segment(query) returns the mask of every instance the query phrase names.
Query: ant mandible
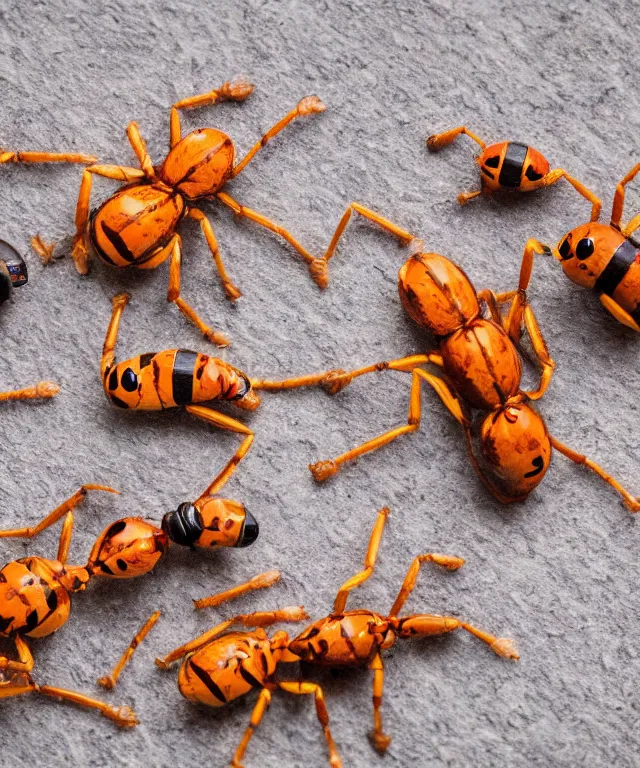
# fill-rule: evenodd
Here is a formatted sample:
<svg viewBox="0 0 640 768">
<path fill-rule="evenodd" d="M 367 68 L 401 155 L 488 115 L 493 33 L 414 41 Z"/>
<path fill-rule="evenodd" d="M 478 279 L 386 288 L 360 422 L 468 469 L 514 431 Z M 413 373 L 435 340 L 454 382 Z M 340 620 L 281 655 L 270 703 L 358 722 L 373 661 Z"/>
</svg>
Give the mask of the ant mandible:
<svg viewBox="0 0 640 768">
<path fill-rule="evenodd" d="M 121 727 L 133 727 L 139 722 L 129 707 L 114 707 L 78 693 L 36 684 L 30 676 L 35 662 L 25 638 L 43 638 L 58 630 L 69 618 L 72 593 L 83 591 L 91 578 L 127 579 L 145 575 L 151 571 L 173 543 L 192 548 L 247 547 L 256 540 L 259 530 L 257 521 L 239 502 L 214 497 L 229 477 L 228 465 L 195 502 L 184 502 L 163 517 L 161 528 L 140 517 L 127 517 L 111 523 L 98 537 L 84 566 L 70 566 L 67 561 L 74 523 L 73 510 L 83 501 L 90 490 L 120 493 L 110 487 L 86 484 L 35 526 L 0 531 L 0 538 L 19 537 L 32 539 L 64 518 L 57 554 L 54 560 L 31 556 L 6 564 L 0 571 L 0 637 L 12 638 L 18 655 L 17 662 L 0 655 L 0 698 L 35 692 L 97 710 Z M 220 600 L 272 585 L 280 575 L 272 570 L 221 594 Z M 156 612 L 137 636 L 113 674 L 100 680 L 103 687 L 112 688 L 122 668 L 139 642 L 159 617 Z"/>
<path fill-rule="evenodd" d="M 187 320 L 194 324 L 210 342 L 225 347 L 229 342 L 225 336 L 204 323 L 192 307 L 181 297 L 180 280 L 182 241 L 176 229 L 186 216 L 199 223 L 210 250 L 227 298 L 234 301 L 242 295 L 226 272 L 211 224 L 196 203 L 215 197 L 239 216 L 252 220 L 286 240 L 302 257 L 308 265 L 313 278 L 320 286 L 326 285 L 326 266 L 322 260 L 316 259 L 286 230 L 262 215 L 242 205 L 222 190 L 230 180 L 239 175 L 262 148 L 296 118 L 324 111 L 325 106 L 317 96 L 308 96 L 266 133 L 239 162 L 235 163 L 235 151 L 232 139 L 221 131 L 211 128 L 195 130 L 182 137 L 179 110 L 215 104 L 224 101 L 244 101 L 255 87 L 239 77 L 207 93 L 180 100 L 172 107 L 170 115 L 170 150 L 160 167 L 154 166 L 135 122 L 128 123 L 127 135 L 141 168 L 112 165 L 89 165 L 83 174 L 76 211 L 76 232 L 72 254 L 78 273 L 87 274 L 90 245 L 105 263 L 116 268 L 154 269 L 170 258 L 168 301 L 174 303 Z M 125 187 L 111 196 L 90 217 L 90 196 L 93 175 L 128 183 Z"/>
<path fill-rule="evenodd" d="M 166 669 L 174 662 L 183 659 L 178 676 L 179 691 L 191 702 L 218 708 L 254 690 L 260 691 L 249 725 L 234 755 L 231 766 L 239 768 L 252 735 L 260 723 L 274 692 L 279 689 L 292 694 L 314 695 L 317 714 L 327 743 L 331 768 L 340 768 L 342 762 L 332 737 L 322 687 L 309 681 L 282 682 L 275 679 L 279 664 L 301 662 L 332 668 L 367 667 L 373 671 L 373 732 L 369 735 L 376 750 L 383 755 L 392 740 L 383 730 L 381 713 L 384 673 L 381 652 L 390 648 L 397 639 L 442 635 L 461 628 L 483 641 L 500 657 L 516 660 L 520 658 L 511 640 L 497 637 L 455 617 L 424 614 L 399 615 L 414 587 L 422 564 L 429 561 L 451 571 L 458 570 L 465 562 L 462 558 L 435 553 L 422 554 L 414 559 L 388 616 L 365 609 L 345 611 L 349 592 L 366 581 L 373 573 L 380 541 L 389 510 L 384 507 L 378 514 L 370 539 L 363 570 L 344 583 L 338 592 L 330 615 L 312 624 L 291 640 L 286 632 L 278 631 L 270 639 L 263 628 L 282 621 L 300 622 L 309 618 L 302 607 L 290 607 L 275 611 L 237 615 L 156 661 L 159 668 Z M 236 624 L 258 628 L 251 631 L 228 631 Z"/>
<path fill-rule="evenodd" d="M 402 303 L 409 316 L 437 339 L 438 350 L 374 364 L 351 371 L 335 370 L 316 375 L 321 385 L 331 394 L 337 393 L 358 376 L 384 370 L 404 371 L 413 374 L 407 422 L 335 458 L 309 465 L 315 480 L 322 481 L 337 473 L 346 462 L 388 444 L 401 435 L 418 430 L 421 417 L 420 393 L 422 381 L 431 385 L 449 411 L 463 427 L 472 464 L 479 477 L 495 498 L 504 503 L 523 500 L 540 482 L 547 472 L 553 448 L 576 463 L 589 468 L 617 491 L 630 511 L 640 511 L 640 502 L 599 466 L 550 435 L 542 418 L 529 403 L 542 397 L 552 377 L 554 365 L 526 294 L 536 253 L 545 247 L 532 238 L 525 246 L 518 290 L 496 295 L 491 289 L 477 292 L 462 269 L 440 254 L 425 252 L 412 234 L 358 203 L 352 203 L 342 217 L 339 229 L 341 235 L 354 210 L 416 250 L 399 271 L 399 290 Z M 539 386 L 530 392 L 520 389 L 522 367 L 517 347 L 525 329 L 542 372 Z M 478 460 L 473 451 L 471 409 L 485 414 L 479 432 L 482 459 Z M 425 363 L 437 367 L 443 374 L 436 375 L 421 368 Z M 509 313 L 504 318 L 499 307 L 510 301 Z M 483 307 L 488 307 L 490 319 L 483 316 Z M 271 384 L 265 380 L 260 387 L 269 390 Z"/>
<path fill-rule="evenodd" d="M 479 145 L 482 151 L 476 160 L 481 172 L 481 189 L 473 192 L 463 192 L 458 195 L 458 201 L 462 206 L 482 194 L 492 194 L 499 191 L 512 191 L 528 192 L 551 186 L 562 178 L 566 179 L 578 193 L 592 204 L 592 221 L 597 221 L 601 206 L 600 200 L 580 182 L 571 176 L 562 168 L 550 169 L 550 164 L 540 152 L 532 147 L 516 142 L 502 142 L 488 145 L 463 125 L 440 133 L 429 136 L 426 142 L 429 151 L 436 152 L 452 143 L 459 135 L 464 134 L 468 136 Z"/>
</svg>

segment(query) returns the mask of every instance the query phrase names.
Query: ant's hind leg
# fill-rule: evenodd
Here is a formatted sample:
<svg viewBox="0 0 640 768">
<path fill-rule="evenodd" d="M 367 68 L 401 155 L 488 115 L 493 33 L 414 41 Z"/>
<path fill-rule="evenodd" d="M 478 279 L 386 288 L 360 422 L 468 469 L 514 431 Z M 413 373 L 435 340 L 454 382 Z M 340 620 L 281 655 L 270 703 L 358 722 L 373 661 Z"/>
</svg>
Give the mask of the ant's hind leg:
<svg viewBox="0 0 640 768">
<path fill-rule="evenodd" d="M 433 134 L 427 138 L 426 143 L 429 151 L 434 152 L 438 151 L 444 147 L 450 145 L 458 136 L 463 134 L 468 136 L 479 145 L 484 150 L 487 144 L 470 131 L 464 126 L 460 126 L 437 134 Z"/>
<path fill-rule="evenodd" d="M 49 399 L 57 395 L 60 391 L 60 386 L 51 381 L 40 381 L 37 385 L 21 389 L 4 392 L 0 392 L 0 402 L 19 400 L 42 399 Z"/>
<path fill-rule="evenodd" d="M 30 539 L 38 535 L 43 531 L 53 525 L 59 520 L 70 512 L 84 500 L 89 490 L 98 490 L 118 494 L 120 492 L 107 486 L 85 484 L 70 497 L 45 517 L 35 527 L 25 527 L 17 529 L 0 530 L 0 538 L 14 537 Z M 64 537 L 70 537 L 70 526 L 67 522 L 63 528 L 63 535 L 60 541 L 59 550 L 62 554 L 68 547 L 68 542 Z"/>
<path fill-rule="evenodd" d="M 340 588 L 335 598 L 333 612 L 335 614 L 342 614 L 345 609 L 349 593 L 353 589 L 359 586 L 370 577 L 373 571 L 377 557 L 378 551 L 383 530 L 390 510 L 386 507 L 379 510 L 375 524 L 371 534 L 364 564 L 364 569 L 344 583 Z"/>
<path fill-rule="evenodd" d="M 258 727 L 271 702 L 271 693 L 267 688 L 263 688 L 260 693 L 251 715 L 249 724 L 246 729 L 242 739 L 240 743 L 236 749 L 230 765 L 234 768 L 243 768 L 241 761 L 242 761 L 249 743 L 255 731 Z"/>
<path fill-rule="evenodd" d="M 391 742 L 391 737 L 384 733 L 382 723 L 381 708 L 383 695 L 384 677 L 384 667 L 382 659 L 378 652 L 369 667 L 373 672 L 373 713 L 374 725 L 372 730 L 369 735 L 371 741 L 374 747 L 379 754 L 384 754 L 388 748 Z"/>
<path fill-rule="evenodd" d="M 322 689 L 318 684 L 302 681 L 300 682 L 282 682 L 278 684 L 281 689 L 289 693 L 297 695 L 314 695 L 315 699 L 316 709 L 318 719 L 323 729 L 329 752 L 329 760 L 331 768 L 342 768 L 342 763 L 330 730 L 329 723 L 329 718 Z"/>
<path fill-rule="evenodd" d="M 444 380 L 417 367 L 412 373 L 412 381 L 408 416 L 406 425 L 396 427 L 333 459 L 318 462 L 308 466 L 315 480 L 319 482 L 323 481 L 337 473 L 343 464 L 364 454 L 375 450 L 390 443 L 398 437 L 418 429 L 420 425 L 421 413 L 421 405 L 420 398 L 422 381 L 429 383 L 439 396 L 450 413 L 464 426 L 468 425 L 468 420 L 457 397 Z"/>
<path fill-rule="evenodd" d="M 227 298 L 231 301 L 235 301 L 242 296 L 242 292 L 232 281 L 227 272 L 221 257 L 218 244 L 212 227 L 208 219 L 203 212 L 196 208 L 190 208 L 187 215 L 199 223 L 210 250 Z"/>
<path fill-rule="evenodd" d="M 223 333 L 215 330 L 203 322 L 193 308 L 181 297 L 180 292 L 181 281 L 180 277 L 181 263 L 181 238 L 177 233 L 172 239 L 166 249 L 170 251 L 171 257 L 167 300 L 175 304 L 186 319 L 198 328 L 205 338 L 217 346 L 226 347 L 231 343 Z"/>
<path fill-rule="evenodd" d="M 110 690 L 114 688 L 121 673 L 126 664 L 130 661 L 136 649 L 144 639 L 156 623 L 161 615 L 161 611 L 155 611 L 144 624 L 135 636 L 123 654 L 111 673 L 98 679 L 97 683 L 105 689 Z"/>
</svg>

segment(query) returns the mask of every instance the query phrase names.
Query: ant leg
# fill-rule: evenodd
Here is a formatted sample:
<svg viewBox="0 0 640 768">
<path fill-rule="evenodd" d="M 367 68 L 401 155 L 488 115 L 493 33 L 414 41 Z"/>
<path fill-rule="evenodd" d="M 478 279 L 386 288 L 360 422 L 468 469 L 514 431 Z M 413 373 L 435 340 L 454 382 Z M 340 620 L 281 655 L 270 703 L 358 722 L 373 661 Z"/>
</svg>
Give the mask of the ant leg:
<svg viewBox="0 0 640 768">
<path fill-rule="evenodd" d="M 242 292 L 232 281 L 227 273 L 221 258 L 218 244 L 214 232 L 208 219 L 203 212 L 196 208 L 190 208 L 188 212 L 189 217 L 199 222 L 201 227 L 202 232 L 206 240 L 210 250 L 227 298 L 231 301 L 235 301 L 242 296 Z"/>
<path fill-rule="evenodd" d="M 144 172 L 138 169 L 124 166 L 110 165 L 92 165 L 84 170 L 80 187 L 75 216 L 76 232 L 73 243 L 72 256 L 77 271 L 81 274 L 88 274 L 89 237 L 88 226 L 90 211 L 90 199 L 92 184 L 92 178 L 94 174 L 102 177 L 120 181 L 128 182 L 144 178 Z"/>
<path fill-rule="evenodd" d="M 402 609 L 406 601 L 415 587 L 418 575 L 422 564 L 428 562 L 438 565 L 450 571 L 455 571 L 461 568 L 465 563 L 465 559 L 455 556 L 436 553 L 427 553 L 416 557 L 413 560 L 390 612 L 390 617 L 396 617 Z"/>
<path fill-rule="evenodd" d="M 248 593 L 260 589 L 267 588 L 278 582 L 281 577 L 280 571 L 273 570 L 256 575 L 248 581 L 212 596 L 193 601 L 195 610 L 198 610 L 209 607 L 214 607 Z"/>
<path fill-rule="evenodd" d="M 613 299 L 606 294 L 600 294 L 600 300 L 606 310 L 612 314 L 615 319 L 635 331 L 640 333 L 640 324 L 625 310 Z"/>
<path fill-rule="evenodd" d="M 273 138 L 292 122 L 297 118 L 323 112 L 326 108 L 323 102 L 315 95 L 305 97 L 286 115 L 263 135 L 259 141 L 252 147 L 242 160 L 235 165 L 231 174 L 232 179 L 242 172 L 257 153 Z"/>
<path fill-rule="evenodd" d="M 392 370 L 409 372 L 419 365 L 430 363 L 442 367 L 442 358 L 437 352 L 426 355 L 415 355 L 391 361 L 384 361 L 350 371 L 345 371 L 341 369 L 334 369 L 316 374 L 312 374 L 279 381 L 252 379 L 251 384 L 253 389 L 271 391 L 278 391 L 298 387 L 320 385 L 330 394 L 336 394 L 346 387 L 353 379 L 365 374 L 386 370 Z"/>
<path fill-rule="evenodd" d="M 112 368 L 115 358 L 115 348 L 117 340 L 121 318 L 124 309 L 129 302 L 131 297 L 128 293 L 123 292 L 116 295 L 112 298 L 112 311 L 108 327 L 105 336 L 101 360 L 101 375 L 103 380 Z"/>
<path fill-rule="evenodd" d="M 186 98 L 175 103 L 172 109 L 178 110 L 215 104 L 222 101 L 243 101 L 254 91 L 254 86 L 239 75 L 230 81 L 225 82 L 218 88 L 202 94 Z"/>
<path fill-rule="evenodd" d="M 386 752 L 391 742 L 391 737 L 385 734 L 383 730 L 381 713 L 380 711 L 382 703 L 384 679 L 384 667 L 382 659 L 378 652 L 368 667 L 373 671 L 373 714 L 374 724 L 373 729 L 369 736 L 372 743 L 377 752 L 382 755 Z"/>
<path fill-rule="evenodd" d="M 156 175 L 153 163 L 146 149 L 146 143 L 140 133 L 138 124 L 134 121 L 129 123 L 126 131 L 127 137 L 138 160 L 145 176 L 151 181 L 156 180 Z"/>
<path fill-rule="evenodd" d="M 342 614 L 345 609 L 349 593 L 353 589 L 359 586 L 370 577 L 373 572 L 379 548 L 381 537 L 387 517 L 389 513 L 389 509 L 385 507 L 379 510 L 375 524 L 371 534 L 364 564 L 364 570 L 352 577 L 340 587 L 334 602 L 333 614 Z"/>
<path fill-rule="evenodd" d="M 31 247 L 40 258 L 43 265 L 54 263 L 56 259 L 54 256 L 55 243 L 46 243 L 38 233 L 30 241 Z"/>
<path fill-rule="evenodd" d="M 550 435 L 550 441 L 553 448 L 575 463 L 585 466 L 601 478 L 618 492 L 622 496 L 624 504 L 630 512 L 640 512 L 640 497 L 634 497 L 618 482 L 598 465 L 585 456 L 574 451 Z"/>
<path fill-rule="evenodd" d="M 0 678 L 2 672 L 5 671 L 28 674 L 32 671 L 34 664 L 34 660 L 28 645 L 24 639 L 19 634 L 13 638 L 18 656 L 18 660 L 14 661 L 0 655 Z M 0 691 L 2 686 L 0 682 Z M 0 698 L 3 696 L 0 693 Z"/>
<path fill-rule="evenodd" d="M 429 151 L 434 152 L 438 151 L 444 147 L 450 145 L 458 136 L 463 134 L 468 136 L 479 145 L 484 150 L 487 144 L 470 131 L 464 126 L 460 126 L 440 133 L 431 135 L 427 138 L 426 143 Z"/>
<path fill-rule="evenodd" d="M 431 385 L 452 415 L 464 426 L 468 424 L 468 420 L 463 411 L 459 400 L 446 382 L 440 378 L 421 369 L 417 368 L 412 371 L 412 380 L 408 418 L 405 425 L 394 428 L 371 440 L 331 460 L 317 462 L 308 466 L 315 480 L 320 482 L 336 474 L 342 465 L 348 461 L 386 445 L 401 435 L 417 430 L 420 424 L 421 412 L 420 393 L 421 381 L 425 381 Z"/>
<path fill-rule="evenodd" d="M 625 193 L 625 188 L 627 184 L 631 182 L 640 171 L 640 162 L 629 171 L 617 186 L 614 196 L 610 223 L 613 228 L 621 230 L 621 222 L 623 213 Z"/>
<path fill-rule="evenodd" d="M 242 739 L 235 751 L 231 764 L 232 768 L 243 768 L 241 761 L 245 754 L 248 745 L 255 731 L 258 727 L 271 702 L 272 694 L 267 688 L 262 688 L 257 701 L 252 712 L 249 725 L 246 729 Z"/>
<path fill-rule="evenodd" d="M 329 718 L 322 689 L 318 684 L 307 682 L 278 682 L 279 688 L 289 693 L 296 695 L 314 694 L 317 716 L 322 727 L 329 752 L 329 761 L 332 768 L 342 768 L 342 762 L 330 731 L 329 722 Z"/>
<path fill-rule="evenodd" d="M 18 529 L 4 530 L 0 530 L 0 538 L 15 537 L 26 538 L 30 539 L 38 535 L 44 530 L 48 528 L 70 512 L 84 500 L 89 490 L 98 490 L 118 494 L 120 492 L 107 486 L 86 484 L 79 489 L 69 498 L 45 517 L 35 527 L 26 527 Z M 63 553 L 65 550 L 65 540 L 61 537 L 59 548 Z M 67 523 L 63 528 L 63 535 L 70 535 L 69 525 Z"/>
<path fill-rule="evenodd" d="M 470 201 L 476 198 L 482 194 L 482 190 L 477 190 L 470 192 L 463 192 L 459 193 L 457 197 L 458 203 L 462 206 L 466 205 Z"/>
<path fill-rule="evenodd" d="M 517 343 L 521 336 L 523 321 L 524 309 L 527 304 L 527 297 L 526 292 L 530 283 L 536 254 L 547 254 L 548 248 L 536 239 L 531 238 L 526 243 L 524 248 L 520 271 L 518 288 L 515 294 L 506 320 L 503 324 L 507 332 L 513 341 Z"/>
<path fill-rule="evenodd" d="M 503 658 L 518 660 L 519 654 L 511 639 L 498 637 L 452 616 L 444 616 L 425 614 L 415 614 L 402 617 L 392 617 L 390 622 L 398 637 L 405 639 L 421 636 L 436 636 L 443 635 L 461 628 L 479 639 L 489 646 L 492 651 Z"/>
<path fill-rule="evenodd" d="M 621 230 L 625 237 L 630 237 L 640 226 L 640 214 L 635 215 Z"/>
<path fill-rule="evenodd" d="M 338 243 L 344 232 L 354 211 L 382 228 L 399 239 L 402 245 L 407 245 L 415 239 L 411 233 L 402 229 L 389 220 L 385 218 L 368 208 L 356 202 L 352 202 L 346 209 L 341 218 L 324 255 L 313 267 L 312 276 L 320 287 L 326 287 L 328 280 L 328 263 L 335 253 Z"/>
<path fill-rule="evenodd" d="M 315 267 L 321 260 L 317 259 L 306 249 L 285 229 L 262 215 L 242 205 L 232 198 L 227 194 L 223 192 L 219 192 L 215 195 L 222 203 L 230 208 L 237 215 L 248 219 L 256 223 L 281 237 L 299 253 L 309 268 L 312 277 L 317 284 L 321 287 L 326 287 L 326 281 L 322 282 L 314 273 Z"/>
<path fill-rule="evenodd" d="M 301 622 L 309 618 L 302 606 L 290 606 L 279 610 L 267 612 L 257 612 L 249 614 L 240 614 L 225 621 L 204 633 L 195 639 L 172 651 L 164 657 L 156 658 L 155 663 L 160 669 L 168 669 L 172 663 L 197 650 L 213 640 L 235 624 L 240 624 L 246 627 L 265 627 L 280 622 Z"/>
<path fill-rule="evenodd" d="M 553 185 L 562 178 L 565 178 L 582 197 L 592 204 L 591 221 L 593 222 L 598 221 L 601 210 L 601 200 L 593 194 L 588 188 L 579 181 L 568 174 L 566 170 L 559 168 L 548 172 L 539 182 L 541 187 L 545 187 Z"/>
<path fill-rule="evenodd" d="M 0 164 L 12 162 L 15 163 L 54 163 L 59 162 L 77 164 L 91 164 L 97 162 L 97 158 L 90 155 L 75 153 L 57 153 L 30 151 L 22 152 L 0 151 Z"/>
<path fill-rule="evenodd" d="M 528 303 L 524 309 L 524 324 L 532 344 L 534 353 L 541 368 L 541 375 L 540 382 L 537 389 L 523 392 L 530 400 L 537 400 L 543 396 L 550 383 L 555 367 L 555 362 L 550 356 L 546 342 L 541 332 L 534 311 Z"/>
<path fill-rule="evenodd" d="M 59 540 L 58 551 L 56 556 L 56 560 L 64 565 L 66 564 L 68 557 L 73 530 L 74 522 L 74 517 L 73 513 L 70 509 L 65 516 Z"/>
<path fill-rule="evenodd" d="M 41 399 L 49 399 L 56 396 L 60 391 L 60 386 L 51 381 L 40 381 L 37 385 L 23 389 L 4 392 L 0 392 L 0 402 L 18 400 Z"/>
<path fill-rule="evenodd" d="M 133 727 L 137 725 L 139 721 L 132 709 L 127 706 L 118 707 L 109 705 L 103 702 L 76 692 L 50 686 L 46 686 L 34 685 L 32 690 L 37 693 L 48 696 L 57 700 L 70 702 L 86 708 L 98 710 L 102 715 L 111 720 L 121 727 Z"/>
<path fill-rule="evenodd" d="M 206 325 L 200 318 L 192 307 L 180 297 L 181 240 L 180 236 L 175 234 L 170 242 L 171 256 L 167 300 L 174 303 L 186 319 L 197 327 L 207 340 L 218 346 L 225 347 L 230 344 L 229 339 L 223 334 Z"/>
<path fill-rule="evenodd" d="M 496 293 L 490 289 L 483 289 L 477 293 L 479 302 L 483 302 L 488 306 L 491 317 L 494 322 L 502 327 L 505 325 L 505 320 L 500 309 L 500 305 L 512 300 L 518 292 L 514 291 L 500 293 Z"/>
<path fill-rule="evenodd" d="M 97 683 L 105 689 L 110 690 L 114 688 L 124 667 L 131 659 L 136 649 L 156 623 L 161 615 L 161 611 L 155 611 L 144 624 L 135 636 L 116 665 L 111 673 L 98 679 Z"/>
<path fill-rule="evenodd" d="M 195 405 L 187 405 L 184 410 L 216 427 L 245 436 L 240 446 L 222 470 L 201 495 L 198 500 L 214 495 L 226 484 L 249 449 L 254 439 L 254 432 L 243 423 L 239 421 L 208 407 Z"/>
</svg>

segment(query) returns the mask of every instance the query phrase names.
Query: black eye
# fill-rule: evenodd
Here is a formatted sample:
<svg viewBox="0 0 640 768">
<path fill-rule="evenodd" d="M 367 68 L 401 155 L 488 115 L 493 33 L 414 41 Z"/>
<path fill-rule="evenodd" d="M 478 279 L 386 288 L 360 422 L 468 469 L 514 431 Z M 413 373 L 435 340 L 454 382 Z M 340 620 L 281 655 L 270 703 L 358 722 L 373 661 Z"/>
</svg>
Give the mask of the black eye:
<svg viewBox="0 0 640 768">
<path fill-rule="evenodd" d="M 584 238 L 577 243 L 576 250 L 576 257 L 580 260 L 586 259 L 593 254 L 595 246 L 593 240 L 589 238 Z"/>
<path fill-rule="evenodd" d="M 496 156 L 489 158 L 485 161 L 485 165 L 488 167 L 493 168 L 497 168 L 499 164 L 500 158 L 499 156 Z"/>
<path fill-rule="evenodd" d="M 568 237 L 564 239 L 559 248 L 559 252 L 563 260 L 570 258 L 571 254 L 571 249 Z"/>
<path fill-rule="evenodd" d="M 134 371 L 130 368 L 127 368 L 122 375 L 121 380 L 121 384 L 124 389 L 128 392 L 132 392 L 136 390 L 138 386 L 138 378 Z"/>
</svg>

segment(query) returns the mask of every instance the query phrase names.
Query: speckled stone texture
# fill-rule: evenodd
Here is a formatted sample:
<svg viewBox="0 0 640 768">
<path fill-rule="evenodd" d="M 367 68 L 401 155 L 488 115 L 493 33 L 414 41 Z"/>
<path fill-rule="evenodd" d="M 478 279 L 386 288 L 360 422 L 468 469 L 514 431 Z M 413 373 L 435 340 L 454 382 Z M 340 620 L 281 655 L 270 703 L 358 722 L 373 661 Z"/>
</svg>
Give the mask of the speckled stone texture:
<svg viewBox="0 0 640 768">
<path fill-rule="evenodd" d="M 251 699 L 217 712 L 200 710 L 180 698 L 174 674 L 157 671 L 152 659 L 233 613 L 303 603 L 314 619 L 327 614 L 338 586 L 360 568 L 377 508 L 392 507 L 374 576 L 350 603 L 388 611 L 413 555 L 433 549 L 463 555 L 468 565 L 457 575 L 424 570 L 407 610 L 452 613 L 517 641 L 523 659 L 516 665 L 500 660 L 470 636 L 400 643 L 386 655 L 384 719 L 393 742 L 383 762 L 365 737 L 371 726 L 371 673 L 321 674 L 334 733 L 346 766 L 638 766 L 638 556 L 640 537 L 636 522 L 609 487 L 560 456 L 528 502 L 504 508 L 487 496 L 467 460 L 460 430 L 432 392 L 424 392 L 423 429 L 360 461 L 323 486 L 314 485 L 306 464 L 336 454 L 406 419 L 409 376 L 392 373 L 361 379 L 334 399 L 317 390 L 264 397 L 263 408 L 243 418 L 257 431 L 255 445 L 224 493 L 245 502 L 261 523 L 261 537 L 251 549 L 201 553 L 173 550 L 153 575 L 137 581 L 90 584 L 59 634 L 33 643 L 36 679 L 134 705 L 142 725 L 124 733 L 99 716 L 33 696 L 1 702 L 1 763 L 6 766 L 225 766 L 249 721 Z M 566 184 L 507 203 L 485 198 L 459 209 L 455 195 L 478 184 L 473 145 L 465 139 L 438 155 L 428 155 L 423 142 L 431 132 L 466 123 L 489 141 L 512 139 L 532 144 L 601 194 L 607 216 L 616 183 L 640 157 L 637 99 L 637 9 L 634 2 L 523 3 L 499 0 L 268 2 L 19 2 L 4 0 L 0 14 L 0 145 L 9 148 L 93 152 L 104 162 L 134 163 L 124 130 L 136 118 L 157 163 L 167 150 L 169 106 L 177 99 L 210 89 L 239 72 L 258 86 L 247 103 L 195 110 L 184 118 L 185 129 L 213 125 L 232 134 L 241 154 L 305 94 L 318 93 L 329 109 L 286 129 L 228 189 L 241 201 L 288 227 L 320 255 L 348 201 L 361 200 L 425 238 L 427 246 L 459 261 L 478 287 L 514 288 L 523 244 L 530 235 L 552 243 L 588 216 L 588 206 Z M 95 538 L 109 521 L 128 514 L 155 517 L 198 495 L 238 445 L 237 436 L 218 432 L 179 412 L 147 415 L 121 412 L 108 406 L 100 386 L 97 366 L 113 293 L 127 288 L 135 297 L 124 315 L 119 356 L 178 346 L 214 352 L 166 301 L 167 266 L 148 274 L 116 273 L 94 261 L 90 277 L 79 278 L 69 257 L 80 168 L 3 166 L 1 235 L 26 252 L 33 233 L 57 241 L 63 261 L 46 268 L 29 252 L 30 281 L 1 312 L 0 388 L 54 377 L 64 388 L 56 402 L 2 405 L 1 527 L 32 524 L 84 482 L 112 484 L 123 492 L 117 499 L 94 493 L 78 513 L 71 560 L 83 563 Z M 223 356 L 256 376 L 273 376 L 357 365 L 423 350 L 429 345 L 401 310 L 395 277 L 407 254 L 388 237 L 360 221 L 352 224 L 331 267 L 331 287 L 321 293 L 291 250 L 275 237 L 215 204 L 206 204 L 229 269 L 245 295 L 233 308 L 226 302 L 196 223 L 184 223 L 183 295 L 235 342 Z M 640 338 L 608 318 L 595 296 L 569 284 L 551 258 L 537 260 L 531 295 L 558 369 L 541 407 L 552 434 L 601 463 L 638 494 Z M 311 700 L 279 694 L 247 751 L 245 766 L 325 766 L 327 754 Z M 190 601 L 276 566 L 284 574 L 280 586 L 198 615 Z M 158 607 L 164 614 L 112 694 L 95 688 L 144 619 Z M 56 552 L 57 529 L 32 542 L 3 541 L 2 559 Z M 94 184 L 94 204 L 116 185 L 102 180 Z M 637 185 L 628 195 L 627 216 L 638 211 Z"/>
</svg>

